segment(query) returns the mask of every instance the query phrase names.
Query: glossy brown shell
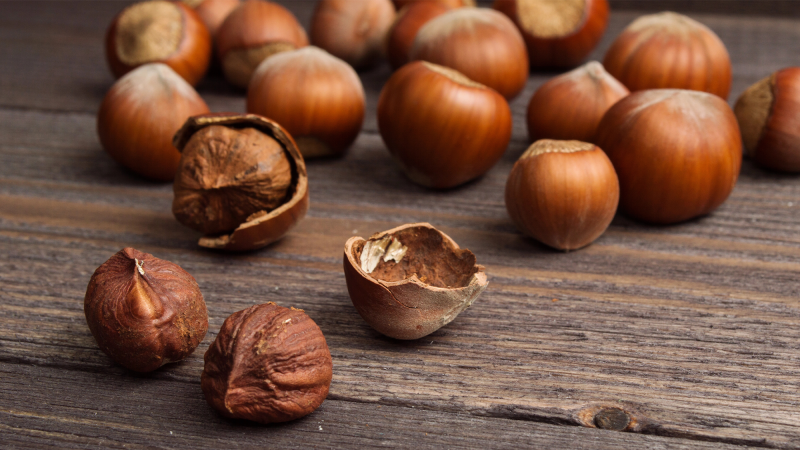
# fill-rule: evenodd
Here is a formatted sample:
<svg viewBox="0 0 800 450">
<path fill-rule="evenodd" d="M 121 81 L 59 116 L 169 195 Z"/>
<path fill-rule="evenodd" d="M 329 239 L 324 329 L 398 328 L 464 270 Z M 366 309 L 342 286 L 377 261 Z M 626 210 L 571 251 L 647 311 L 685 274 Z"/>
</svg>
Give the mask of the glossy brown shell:
<svg viewBox="0 0 800 450">
<path fill-rule="evenodd" d="M 201 386 L 207 402 L 225 417 L 249 420 L 262 423 L 286 422 L 308 415 L 320 406 L 327 396 L 332 377 L 332 359 L 322 331 L 302 310 L 281 307 L 271 302 L 254 306 L 235 313 L 226 319 L 218 335 L 205 354 L 205 365 L 201 377 Z"/>
<path fill-rule="evenodd" d="M 367 273 L 362 269 L 359 259 L 366 240 L 361 237 L 352 237 L 345 244 L 343 262 L 348 291 L 354 306 L 365 321 L 377 331 L 392 338 L 408 340 L 421 338 L 437 330 L 455 319 L 457 315 L 471 305 L 488 284 L 484 267 L 475 263 L 475 256 L 468 250 L 462 249 L 448 236 L 427 223 L 416 223 L 405 225 L 373 235 L 368 240 L 380 239 L 386 236 L 393 236 L 403 242 L 417 241 L 420 247 L 409 251 L 400 263 L 380 263 L 377 270 L 384 264 L 394 264 L 389 270 L 409 270 L 410 260 L 417 255 L 423 258 L 435 255 L 436 246 L 453 253 L 452 259 L 441 258 L 465 269 L 448 280 L 439 277 L 444 271 L 433 267 L 422 267 L 421 276 L 416 273 L 404 279 L 392 281 L 376 278 L 376 272 Z M 421 281 L 426 275 L 432 280 Z"/>
<path fill-rule="evenodd" d="M 266 246 L 278 240 L 292 228 L 305 216 L 309 204 L 308 181 L 305 163 L 295 142 L 288 132 L 275 122 L 261 116 L 252 114 L 217 113 L 191 117 L 176 134 L 173 141 L 175 147 L 182 151 L 193 134 L 202 128 L 213 125 L 220 125 L 238 128 L 252 127 L 270 136 L 283 145 L 292 167 L 293 192 L 286 202 L 272 211 L 254 214 L 231 233 L 219 236 L 206 236 L 199 240 L 199 246 L 215 249 L 237 251 L 253 250 Z"/>
<path fill-rule="evenodd" d="M 84 310 L 88 326 L 101 350 L 122 366 L 138 372 L 149 372 L 167 363 L 182 360 L 192 353 L 205 336 L 208 326 L 208 318 L 206 306 L 198 285 L 192 276 L 177 265 L 131 248 L 125 248 L 114 255 L 94 272 L 88 285 L 84 301 Z"/>
</svg>

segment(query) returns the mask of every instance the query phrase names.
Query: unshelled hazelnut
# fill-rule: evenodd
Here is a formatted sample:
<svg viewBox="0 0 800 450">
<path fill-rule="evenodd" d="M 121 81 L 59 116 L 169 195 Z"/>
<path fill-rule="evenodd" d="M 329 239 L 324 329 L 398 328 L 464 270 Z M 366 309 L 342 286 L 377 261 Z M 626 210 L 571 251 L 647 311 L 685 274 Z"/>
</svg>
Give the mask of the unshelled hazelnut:
<svg viewBox="0 0 800 450">
<path fill-rule="evenodd" d="M 209 112 L 207 105 L 192 87 L 167 65 L 155 63 L 141 66 L 119 79 L 108 92 L 102 102 L 97 117 L 97 131 L 102 146 L 117 162 L 138 174 L 157 180 L 168 181 L 174 178 L 181 155 L 172 143 L 172 137 L 188 117 Z"/>
<path fill-rule="evenodd" d="M 105 44 L 106 59 L 113 74 L 118 78 L 143 64 L 160 62 L 169 66 L 190 84 L 195 85 L 201 80 L 208 68 L 211 56 L 211 40 L 208 30 L 194 11 L 186 5 L 178 2 L 156 0 L 136 3 L 125 8 L 113 21 L 106 33 Z"/>
<path fill-rule="evenodd" d="M 153 371 L 164 364 L 181 360 L 190 355 L 203 339 L 208 329 L 208 318 L 206 306 L 198 285 L 192 276 L 177 265 L 131 248 L 125 248 L 114 255 L 94 272 L 88 285 L 84 301 L 84 310 L 88 326 L 100 349 L 117 363 L 133 371 L 142 372 Z"/>
<path fill-rule="evenodd" d="M 451 8 L 455 8 L 469 6 L 473 7 L 476 6 L 476 0 L 392 0 L 395 6 L 398 11 L 404 7 L 410 5 L 418 3 L 436 3 Z"/>
<path fill-rule="evenodd" d="M 549 246 L 566 251 L 582 248 L 597 239 L 607 228 L 615 215 L 619 199 L 619 182 L 611 162 L 601 149 L 589 143 L 572 140 L 539 140 L 530 146 L 513 167 L 505 187 L 505 203 L 511 219 L 523 233 Z"/>
<path fill-rule="evenodd" d="M 493 7 L 507 15 L 518 27 L 526 43 L 529 59 L 532 67 L 573 67 L 585 59 L 598 44 L 608 26 L 609 8 L 608 0 L 495 0 Z"/>
<path fill-rule="evenodd" d="M 390 0 L 320 0 L 317 4 L 311 22 L 310 35 L 312 44 L 323 49 L 358 69 L 369 68 L 385 58 L 385 43 L 388 31 L 395 19 L 395 9 Z"/>
<path fill-rule="evenodd" d="M 343 263 L 348 292 L 357 311 L 367 323 L 380 333 L 393 338 L 408 340 L 423 337 L 450 323 L 459 314 L 471 305 L 488 284 L 484 267 L 477 264 L 475 255 L 467 249 L 461 249 L 450 237 L 425 222 L 405 225 L 373 235 L 367 240 L 360 237 L 352 237 L 345 244 Z"/>
<path fill-rule="evenodd" d="M 704 25 L 686 16 L 670 11 L 640 17 L 630 24 L 616 39 L 606 53 L 603 63 L 605 69 L 632 91 L 661 88 L 687 89 L 708 92 L 727 99 L 731 86 L 732 78 L 731 62 L 725 46 L 715 33 Z"/>
<path fill-rule="evenodd" d="M 279 239 L 304 216 L 308 208 L 308 182 L 304 161 L 291 136 L 275 122 L 255 114 L 209 114 L 190 118 L 174 137 L 175 146 L 182 151 L 179 169 L 175 178 L 172 211 L 178 221 L 209 236 L 200 239 L 199 246 L 229 250 L 249 250 L 263 247 Z"/>
<path fill-rule="evenodd" d="M 629 94 L 628 89 L 604 70 L 600 63 L 593 61 L 569 72 L 553 78 L 541 86 L 530 99 L 527 110 L 527 123 L 529 135 L 532 141 L 543 139 L 575 140 L 589 142 L 593 140 L 597 127 L 605 112 L 620 99 Z"/>
<path fill-rule="evenodd" d="M 618 175 L 620 186 L 620 208 L 623 213 L 646 222 L 666 224 L 679 222 L 710 213 L 727 199 L 738 178 L 742 157 L 742 144 L 736 118 L 727 103 L 718 96 L 702 92 L 687 90 L 660 89 L 635 92 L 621 100 L 609 109 L 599 124 L 595 143 L 606 152 Z"/>
<path fill-rule="evenodd" d="M 382 138 L 393 157 L 411 180 L 424 186 L 436 188 L 454 187 L 476 178 L 488 171 L 502 156 L 510 140 L 512 127 L 511 111 L 505 99 L 495 91 L 471 80 L 455 70 L 422 61 L 417 61 L 405 65 L 390 77 L 380 95 L 377 108 L 378 127 Z"/>
<path fill-rule="evenodd" d="M 485 8 L 457 8 L 434 18 L 421 27 L 417 33 L 409 56 L 411 60 L 423 60 L 457 70 L 472 80 L 492 88 L 508 99 L 515 97 L 524 87 L 529 76 L 528 56 L 522 36 L 512 22 L 504 15 L 494 10 Z"/>
<path fill-rule="evenodd" d="M 225 320 L 215 340 L 205 353 L 205 364 L 201 377 L 201 387 L 208 403 L 225 417 L 250 420 L 264 424 L 289 421 L 308 415 L 319 407 L 327 396 L 332 378 L 332 358 L 323 334 L 317 324 L 301 309 L 280 307 L 271 302 L 257 305 L 235 313 Z"/>
<path fill-rule="evenodd" d="M 410 3 L 399 10 L 396 19 L 388 33 L 387 48 L 387 57 L 391 66 L 395 70 L 410 61 L 409 54 L 418 31 L 426 22 L 452 9 L 444 4 L 432 1 L 423 1 Z"/>
<path fill-rule="evenodd" d="M 215 40 L 218 30 L 229 14 L 241 4 L 241 0 L 182 0 L 193 8 L 208 30 L 213 40 Z"/>
<path fill-rule="evenodd" d="M 356 138 L 362 127 L 365 109 L 365 94 L 360 79 L 352 67 L 343 61 L 316 47 L 311 46 L 275 55 L 262 62 L 252 77 L 247 93 L 247 111 L 265 116 L 281 124 L 294 138 L 304 158 L 343 154 Z"/>
<path fill-rule="evenodd" d="M 734 110 L 738 120 L 747 154 L 759 165 L 776 171 L 793 172 L 800 172 L 800 67 L 790 67 L 778 71 L 754 84 L 742 94 L 736 103 Z"/>
<path fill-rule="evenodd" d="M 291 12 L 281 5 L 263 0 L 246 0 L 227 17 L 218 30 L 216 38 L 217 52 L 226 79 L 236 87 L 246 88 L 254 71 L 263 60 L 277 53 L 302 47 L 308 45 L 308 39 L 305 31 Z"/>
</svg>

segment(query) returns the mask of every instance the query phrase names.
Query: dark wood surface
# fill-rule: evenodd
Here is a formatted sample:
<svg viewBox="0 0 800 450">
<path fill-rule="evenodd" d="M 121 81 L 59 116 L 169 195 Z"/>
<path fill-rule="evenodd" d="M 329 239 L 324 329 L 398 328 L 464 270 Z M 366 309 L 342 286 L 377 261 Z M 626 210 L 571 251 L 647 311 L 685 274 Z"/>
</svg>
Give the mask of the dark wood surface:
<svg viewBox="0 0 800 450">
<path fill-rule="evenodd" d="M 503 160 L 482 179 L 452 191 L 432 192 L 413 185 L 395 168 L 377 133 L 374 111 L 380 87 L 390 74 L 387 66 L 361 74 L 369 104 L 364 130 L 345 158 L 308 162 L 312 206 L 306 219 L 283 240 L 262 251 L 236 255 L 209 252 L 196 247 L 197 234 L 179 225 L 171 215 L 172 186 L 144 181 L 120 168 L 101 149 L 95 133 L 95 111 L 113 81 L 102 56 L 104 28 L 125 3 L 97 2 L 3 2 L 0 6 L 0 340 L 0 443 L 13 448 L 114 448 L 118 447 L 237 448 L 258 446 L 296 448 L 386 447 L 549 448 L 800 448 L 800 318 L 798 278 L 800 271 L 800 177 L 765 172 L 745 160 L 738 184 L 728 201 L 708 217 L 669 227 L 646 226 L 620 216 L 596 243 L 577 252 L 559 254 L 519 235 L 505 213 L 502 191 L 510 167 L 527 145 L 523 113 L 533 90 L 555 73 L 533 73 L 525 90 L 512 104 L 515 120 L 513 140 Z M 305 309 L 324 331 L 335 363 L 329 399 L 312 416 L 287 424 L 268 427 L 223 419 L 206 405 L 199 384 L 203 354 L 227 315 L 266 300 Z M 340 258 L 345 239 L 416 221 L 429 221 L 475 252 L 490 276 L 489 287 L 472 307 L 443 329 L 419 341 L 403 342 L 382 337 L 362 321 L 349 301 Z M 83 294 L 96 266 L 127 245 L 177 263 L 197 278 L 209 307 L 210 333 L 191 357 L 147 375 L 133 374 L 113 364 L 97 347 L 84 321 Z M 799 4 L 781 17 L 744 13 L 735 2 L 719 2 L 715 13 L 696 13 L 691 2 L 665 2 L 702 21 L 717 32 L 729 48 L 735 68 L 731 103 L 748 85 L 779 68 L 800 64 Z M 214 111 L 243 111 L 244 97 L 214 74 L 198 88 Z M 625 411 L 633 420 L 625 433 L 595 428 L 594 414 L 612 409 Z M 639 12 L 615 8 L 609 30 L 592 58 L 600 60 L 613 39 Z M 286 2 L 307 25 L 313 2 Z M 615 6 L 651 11 L 658 2 L 626 2 Z"/>
</svg>

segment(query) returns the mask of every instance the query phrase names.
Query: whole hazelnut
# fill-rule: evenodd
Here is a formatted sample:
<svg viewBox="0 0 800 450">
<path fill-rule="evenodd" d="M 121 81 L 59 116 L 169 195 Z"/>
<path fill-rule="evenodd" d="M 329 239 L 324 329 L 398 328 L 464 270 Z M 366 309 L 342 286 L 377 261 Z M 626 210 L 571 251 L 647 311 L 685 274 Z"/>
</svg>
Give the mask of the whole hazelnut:
<svg viewBox="0 0 800 450">
<path fill-rule="evenodd" d="M 405 65 L 390 77 L 380 94 L 377 109 L 378 126 L 382 138 L 393 157 L 411 180 L 424 186 L 435 188 L 450 188 L 479 177 L 491 168 L 502 156 L 510 140 L 512 127 L 511 111 L 506 100 L 494 90 L 473 81 L 457 71 L 426 62 L 416 61 Z"/>
<path fill-rule="evenodd" d="M 423 60 L 457 70 L 472 80 L 492 88 L 508 99 L 515 97 L 524 87 L 529 76 L 528 56 L 522 36 L 512 22 L 504 15 L 491 9 L 483 8 L 457 8 L 436 17 L 429 21 L 419 29 L 409 55 L 411 60 Z"/>
<path fill-rule="evenodd" d="M 475 301 L 488 284 L 484 267 L 477 264 L 475 255 L 467 249 L 461 249 L 450 237 L 425 222 L 405 225 L 373 235 L 367 240 L 360 237 L 352 237 L 345 244 L 343 263 L 348 292 L 357 311 L 368 324 L 380 333 L 393 338 L 408 340 L 421 338 L 448 324 Z"/>
<path fill-rule="evenodd" d="M 778 71 L 754 84 L 745 91 L 737 101 L 734 109 L 742 134 L 745 148 L 749 156 L 759 165 L 774 170 L 788 172 L 800 172 L 800 67 L 790 67 Z"/>
<path fill-rule="evenodd" d="M 179 169 L 175 178 L 172 211 L 178 221 L 189 227 L 208 234 L 198 242 L 203 247 L 230 250 L 250 250 L 263 247 L 279 239 L 304 216 L 308 208 L 308 183 L 304 161 L 290 135 L 276 123 L 259 115 L 209 114 L 190 118 L 175 136 L 175 145 L 182 153 Z"/>
<path fill-rule="evenodd" d="M 172 145 L 172 137 L 188 117 L 209 112 L 208 107 L 192 86 L 165 64 L 155 63 L 141 66 L 125 75 L 114 84 L 102 101 L 97 118 L 97 131 L 102 146 L 117 162 L 140 175 L 157 180 L 168 181 L 174 179 L 181 153 Z"/>
<path fill-rule="evenodd" d="M 476 6 L 476 0 L 392 0 L 395 6 L 398 11 L 404 7 L 414 4 L 421 3 L 434 3 L 452 8 L 455 8 L 469 6 L 473 7 Z"/>
<path fill-rule="evenodd" d="M 388 33 L 387 50 L 387 57 L 391 66 L 395 70 L 410 61 L 409 54 L 418 31 L 426 22 L 452 9 L 444 4 L 432 1 L 423 1 L 410 3 L 399 10 L 397 16 Z"/>
<path fill-rule="evenodd" d="M 363 123 L 365 108 L 365 93 L 359 77 L 350 65 L 318 48 L 310 46 L 304 48 L 275 55 L 262 62 L 252 77 L 247 93 L 247 111 L 265 116 L 280 123 L 294 138 L 304 158 L 337 155 L 342 155 L 358 136 Z"/>
<path fill-rule="evenodd" d="M 332 359 L 322 331 L 303 310 L 278 306 L 271 302 L 254 306 L 235 313 L 226 319 L 215 340 L 205 353 L 205 364 L 201 377 L 201 387 L 208 403 L 225 417 L 250 420 L 264 424 L 289 421 L 308 415 L 319 407 L 327 396 L 332 378 Z"/>
<path fill-rule="evenodd" d="M 709 213 L 722 204 L 731 192 L 738 178 L 742 157 L 742 144 L 736 118 L 727 103 L 718 96 L 696 91 L 661 89 L 635 92 L 621 100 L 609 109 L 599 124 L 595 143 L 604 150 L 613 164 L 620 181 L 620 209 L 627 215 L 647 222 L 663 224 L 676 223 Z"/>
<path fill-rule="evenodd" d="M 511 219 L 523 233 L 553 248 L 568 251 L 582 248 L 595 240 L 607 229 L 615 214 L 619 199 L 619 183 L 613 166 L 604 152 L 594 145 L 580 141 L 540 140 L 530 146 L 513 167 L 505 187 L 505 203 Z"/>
<path fill-rule="evenodd" d="M 312 44 L 323 49 L 358 69 L 363 69 L 373 66 L 385 57 L 385 39 L 395 17 L 395 9 L 390 0 L 322 0 L 317 3 L 311 22 L 310 35 Z"/>
<path fill-rule="evenodd" d="M 603 63 L 605 69 L 632 91 L 661 88 L 687 89 L 708 92 L 727 99 L 731 86 L 732 78 L 731 62 L 725 46 L 715 33 L 704 25 L 686 16 L 670 11 L 640 17 L 630 24 L 616 39 L 606 53 Z"/>
<path fill-rule="evenodd" d="M 213 40 L 216 40 L 217 33 L 220 27 L 229 14 L 241 4 L 241 0 L 183 0 L 192 7 L 193 7 L 198 16 L 206 26 Z"/>
<path fill-rule="evenodd" d="M 142 372 L 152 371 L 167 363 L 181 360 L 190 355 L 203 339 L 208 329 L 207 309 L 198 285 L 193 277 L 177 265 L 131 248 L 125 248 L 114 255 L 94 272 L 88 285 L 84 301 L 84 310 L 88 326 L 100 349 L 117 363 L 133 371 Z"/>
<path fill-rule="evenodd" d="M 136 3 L 127 7 L 116 16 L 106 33 L 105 44 L 106 59 L 113 74 L 118 78 L 143 64 L 160 62 L 169 66 L 190 84 L 195 85 L 201 80 L 208 68 L 211 56 L 211 42 L 209 32 L 195 12 L 186 5 L 178 2 L 156 0 Z"/>
<path fill-rule="evenodd" d="M 308 45 L 308 39 L 305 31 L 291 12 L 281 5 L 263 0 L 246 0 L 227 17 L 218 30 L 216 44 L 224 75 L 229 82 L 240 88 L 246 88 L 254 71 L 262 61 L 277 53 L 303 47 Z"/>
<path fill-rule="evenodd" d="M 546 139 L 576 140 L 589 142 L 593 140 L 598 124 L 607 110 L 620 99 L 630 94 L 628 89 L 604 70 L 600 63 L 593 61 L 567 73 L 553 78 L 541 86 L 530 99 L 527 110 L 527 123 L 530 140 Z"/>
<path fill-rule="evenodd" d="M 521 32 L 527 46 L 531 67 L 573 67 L 585 59 L 598 44 L 608 25 L 609 5 L 607 0 L 495 0 L 493 8 L 507 15 L 517 26 Z"/>
</svg>

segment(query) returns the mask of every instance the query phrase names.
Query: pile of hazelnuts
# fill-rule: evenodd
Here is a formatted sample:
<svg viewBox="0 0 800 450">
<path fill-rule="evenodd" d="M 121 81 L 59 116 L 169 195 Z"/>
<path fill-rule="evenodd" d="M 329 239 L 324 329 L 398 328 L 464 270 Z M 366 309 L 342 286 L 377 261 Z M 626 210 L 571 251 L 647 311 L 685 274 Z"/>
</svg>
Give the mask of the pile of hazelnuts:
<svg viewBox="0 0 800 450">
<path fill-rule="evenodd" d="M 434 189 L 451 189 L 482 176 L 503 156 L 512 135 L 512 115 L 508 102 L 523 90 L 531 68 L 573 69 L 544 83 L 531 98 L 526 112 L 531 145 L 510 170 L 504 198 L 511 219 L 523 233 L 555 249 L 570 251 L 589 245 L 605 231 L 619 208 L 627 216 L 652 224 L 677 223 L 710 213 L 727 199 L 738 179 L 744 147 L 754 162 L 773 170 L 800 172 L 800 68 L 784 68 L 750 87 L 731 110 L 726 101 L 733 80 L 726 46 L 709 28 L 685 16 L 669 12 L 638 17 L 617 37 L 603 60 L 577 67 L 595 47 L 608 27 L 608 0 L 495 0 L 491 8 L 477 8 L 472 0 L 320 0 L 312 18 L 310 38 L 288 9 L 265 0 L 156 0 L 129 5 L 113 20 L 106 37 L 106 56 L 112 72 L 119 78 L 103 100 L 97 119 L 101 144 L 114 159 L 135 173 L 155 180 L 174 180 L 173 214 L 181 223 L 204 234 L 199 246 L 236 252 L 261 248 L 283 237 L 305 214 L 309 206 L 306 158 L 342 156 L 360 133 L 365 113 L 365 94 L 356 70 L 368 70 L 386 59 L 395 71 L 381 91 L 376 112 L 380 134 L 394 161 L 412 182 Z M 332 377 L 332 360 L 321 330 L 303 311 L 267 303 L 232 314 L 206 353 L 201 385 L 209 403 L 225 416 L 267 423 L 297 419 L 315 410 L 326 397 Z M 431 225 L 417 222 L 346 242 L 343 259 L 346 284 L 356 311 L 378 332 L 396 339 L 418 339 L 449 323 L 487 288 L 487 275 L 474 254 Z M 205 303 L 195 279 L 176 265 L 127 247 L 100 266 L 92 277 L 84 300 L 88 325 L 100 348 L 118 363 L 134 371 L 149 371 L 192 354 L 209 328 Z M 230 84 L 247 90 L 247 113 L 212 113 L 194 88 L 212 64 L 217 64 Z"/>
</svg>

